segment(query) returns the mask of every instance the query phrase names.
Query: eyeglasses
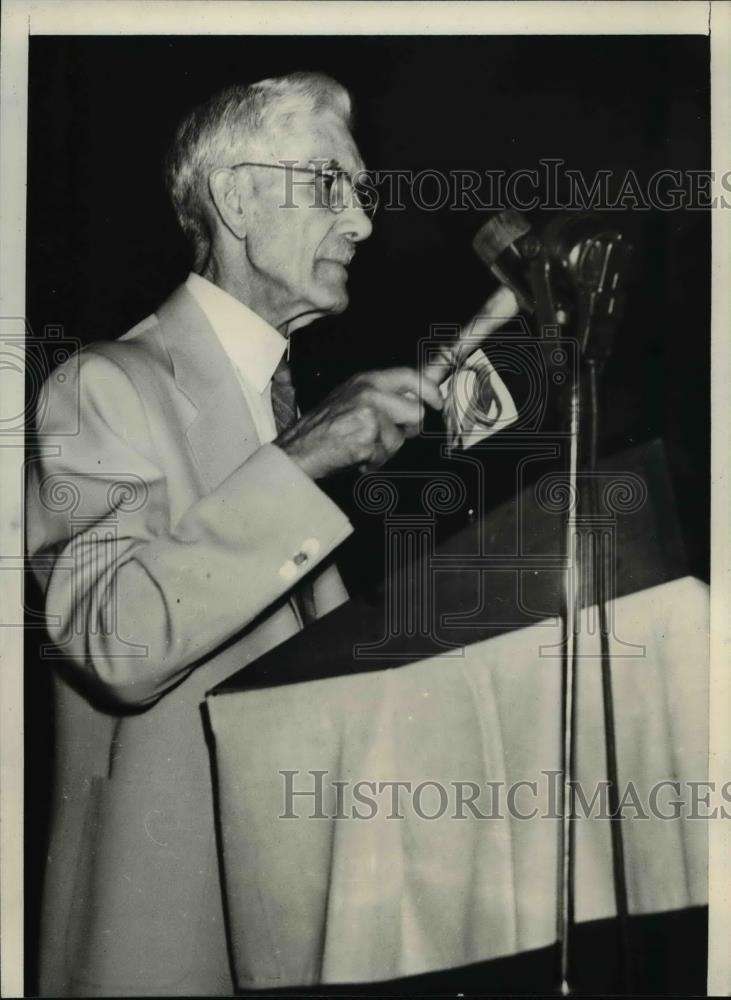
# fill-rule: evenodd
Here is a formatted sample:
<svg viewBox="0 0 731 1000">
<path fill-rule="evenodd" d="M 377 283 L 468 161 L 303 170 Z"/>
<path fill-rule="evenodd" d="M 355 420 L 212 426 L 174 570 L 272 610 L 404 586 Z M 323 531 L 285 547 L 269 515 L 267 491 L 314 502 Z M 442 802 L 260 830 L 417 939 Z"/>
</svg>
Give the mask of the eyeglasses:
<svg viewBox="0 0 731 1000">
<path fill-rule="evenodd" d="M 276 164 L 245 161 L 232 165 L 229 169 L 233 170 L 243 167 L 253 167 L 284 170 L 294 173 L 308 173 L 312 178 L 311 182 L 314 186 L 315 198 L 314 207 L 325 207 L 335 214 L 339 214 L 347 208 L 356 207 L 361 209 L 371 220 L 375 214 L 378 202 L 378 197 L 373 178 L 365 171 L 360 171 L 355 179 L 341 167 L 320 165 L 316 166 L 299 167 L 286 163 Z M 288 190 L 285 207 L 295 207 L 291 203 L 292 190 Z"/>
</svg>

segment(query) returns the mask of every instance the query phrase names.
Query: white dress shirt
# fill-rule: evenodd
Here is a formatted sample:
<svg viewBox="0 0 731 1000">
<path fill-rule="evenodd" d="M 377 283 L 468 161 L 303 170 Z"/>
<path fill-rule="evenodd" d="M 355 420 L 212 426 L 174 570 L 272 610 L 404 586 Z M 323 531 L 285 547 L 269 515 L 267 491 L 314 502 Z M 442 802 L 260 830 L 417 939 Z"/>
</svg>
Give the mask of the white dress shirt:
<svg viewBox="0 0 731 1000">
<path fill-rule="evenodd" d="M 271 403 L 271 379 L 287 347 L 287 340 L 273 327 L 236 298 L 200 275 L 191 272 L 186 281 L 186 287 L 205 314 L 233 367 L 252 416 L 261 444 L 270 443 L 277 435 Z"/>
</svg>

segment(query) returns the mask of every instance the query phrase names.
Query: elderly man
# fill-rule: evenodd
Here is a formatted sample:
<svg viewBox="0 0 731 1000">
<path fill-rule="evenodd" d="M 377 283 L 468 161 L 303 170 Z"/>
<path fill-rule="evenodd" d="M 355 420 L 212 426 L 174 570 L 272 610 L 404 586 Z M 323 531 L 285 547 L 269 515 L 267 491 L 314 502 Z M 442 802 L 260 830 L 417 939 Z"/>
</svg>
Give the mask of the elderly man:
<svg viewBox="0 0 731 1000">
<path fill-rule="evenodd" d="M 370 236 L 371 224 L 351 182 L 363 164 L 349 129 L 351 100 L 340 84 L 317 74 L 300 74 L 224 91 L 190 114 L 178 130 L 168 164 L 169 189 L 180 222 L 193 241 L 196 270 L 158 310 L 115 343 L 94 345 L 53 374 L 39 428 L 43 457 L 32 473 L 28 491 L 28 550 L 45 592 L 47 624 L 56 649 L 56 773 L 41 930 L 41 990 L 44 995 L 224 994 L 232 993 L 214 826 L 211 773 L 200 704 L 210 687 L 347 598 L 330 556 L 352 527 L 316 482 L 341 469 L 380 464 L 417 431 L 426 407 L 442 407 L 436 383 L 408 368 L 369 373 L 352 378 L 299 421 L 284 357 L 293 330 L 347 307 L 347 270 L 359 242 Z"/>
<path fill-rule="evenodd" d="M 200 708 L 207 690 L 348 597 L 330 557 L 352 530 L 347 518 L 316 483 L 339 470 L 378 466 L 418 431 L 426 407 L 441 409 L 437 367 L 421 372 L 405 368 L 361 374 L 349 380 L 299 420 L 285 356 L 292 331 L 347 306 L 347 267 L 372 226 L 354 181 L 363 164 L 349 129 L 351 101 L 342 86 L 318 74 L 298 74 L 224 91 L 190 114 L 178 130 L 168 162 L 168 185 L 179 220 L 194 244 L 195 270 L 161 307 L 118 341 L 93 345 L 52 373 L 38 420 L 40 454 L 29 479 L 27 515 L 29 556 L 45 593 L 47 625 L 54 645 L 56 771 L 41 928 L 41 990 L 44 995 L 206 995 L 231 993 L 209 756 Z"/>
</svg>

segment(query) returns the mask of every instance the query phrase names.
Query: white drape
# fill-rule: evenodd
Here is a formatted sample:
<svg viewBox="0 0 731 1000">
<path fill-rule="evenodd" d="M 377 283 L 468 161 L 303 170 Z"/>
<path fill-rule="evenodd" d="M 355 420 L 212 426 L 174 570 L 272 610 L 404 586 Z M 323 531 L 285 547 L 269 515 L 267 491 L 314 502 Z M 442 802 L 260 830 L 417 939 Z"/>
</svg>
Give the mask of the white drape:
<svg viewBox="0 0 731 1000">
<path fill-rule="evenodd" d="M 558 623 L 550 621 L 465 648 L 458 656 L 434 658 L 395 669 L 208 698 L 215 740 L 226 888 L 239 986 L 259 987 L 382 980 L 457 966 L 545 946 L 555 940 L 558 832 L 557 805 L 551 798 L 560 761 L 560 664 Z M 708 591 L 702 583 L 686 577 L 613 602 L 611 649 L 630 912 L 650 914 L 706 902 L 706 823 L 687 814 L 705 815 L 704 792 L 687 785 L 707 779 Z M 605 774 L 596 610 L 584 611 L 578 671 L 578 778 L 588 803 Z M 608 820 L 588 817 L 577 822 L 576 919 L 584 922 L 614 913 Z M 400 820 L 392 811 L 394 789 L 360 788 L 378 807 L 372 819 L 355 818 L 374 810 L 353 798 L 357 782 L 410 782 L 399 791 Z M 322 783 L 322 804 L 311 795 L 286 796 L 288 780 L 294 790 L 313 792 Z M 483 817 L 478 819 L 463 802 L 471 796 Z M 333 781 L 342 781 L 340 819 Z M 309 818 L 318 805 L 324 818 Z"/>
</svg>

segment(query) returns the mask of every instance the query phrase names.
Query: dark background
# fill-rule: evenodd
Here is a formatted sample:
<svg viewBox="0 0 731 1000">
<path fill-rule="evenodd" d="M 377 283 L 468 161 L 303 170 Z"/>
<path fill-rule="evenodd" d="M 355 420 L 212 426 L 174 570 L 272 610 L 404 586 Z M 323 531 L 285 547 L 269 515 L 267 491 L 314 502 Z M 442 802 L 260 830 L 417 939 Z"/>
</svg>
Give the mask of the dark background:
<svg viewBox="0 0 731 1000">
<path fill-rule="evenodd" d="M 62 324 L 66 335 L 86 342 L 117 337 L 156 308 L 188 272 L 190 258 L 164 191 L 161 162 L 177 122 L 193 105 L 224 85 L 308 68 L 328 72 L 352 90 L 356 109 L 356 134 L 367 163 L 374 169 L 510 170 L 537 167 L 540 158 L 557 157 L 590 179 L 598 169 L 612 170 L 615 187 L 630 168 L 641 181 L 660 169 L 707 169 L 710 163 L 708 41 L 705 37 L 384 37 L 32 38 L 30 56 L 30 90 L 27 314 L 36 337 L 49 324 Z M 634 277 L 626 313 L 602 386 L 602 451 L 606 454 L 659 436 L 665 440 L 693 570 L 706 576 L 708 543 L 710 217 L 706 211 L 636 211 L 612 213 L 612 219 L 635 245 Z M 489 212 L 420 209 L 407 201 L 406 211 L 380 211 L 373 236 L 361 247 L 350 278 L 351 307 L 342 317 L 318 322 L 297 334 L 293 348 L 303 406 L 354 370 L 379 364 L 414 363 L 416 341 L 428 335 L 430 323 L 461 323 L 475 311 L 496 283 L 470 249 L 472 236 Z"/>
<path fill-rule="evenodd" d="M 707 169 L 710 163 L 708 38 L 702 37 L 383 37 L 31 38 L 29 73 L 27 311 L 32 337 L 41 339 L 47 325 L 62 325 L 65 336 L 87 342 L 115 338 L 152 311 L 189 271 L 189 256 L 163 189 L 161 161 L 178 120 L 196 103 L 222 86 L 308 68 L 329 73 L 352 90 L 356 109 L 356 136 L 367 163 L 374 169 L 510 170 L 537 167 L 539 158 L 558 157 L 590 176 L 606 168 L 621 178 L 631 168 L 642 181 L 658 169 Z M 613 220 L 635 244 L 635 272 L 626 312 L 601 389 L 601 453 L 606 454 L 659 437 L 665 442 L 691 570 L 703 578 L 708 573 L 710 221 L 707 211 L 650 211 L 621 212 Z M 478 211 L 423 211 L 411 205 L 404 212 L 380 212 L 372 238 L 360 250 L 350 278 L 351 307 L 341 318 L 319 322 L 297 334 L 293 353 L 304 407 L 349 373 L 362 367 L 415 361 L 414 347 L 434 323 L 463 323 L 496 285 L 470 249 L 471 238 L 486 216 Z M 29 988 L 32 992 L 34 924 L 43 845 L 50 724 L 43 669 L 35 670 L 37 633 L 28 630 L 28 900 Z M 365 571 L 363 544 L 351 551 L 351 581 Z M 505 492 L 506 471 L 492 472 L 496 493 Z"/>
</svg>

